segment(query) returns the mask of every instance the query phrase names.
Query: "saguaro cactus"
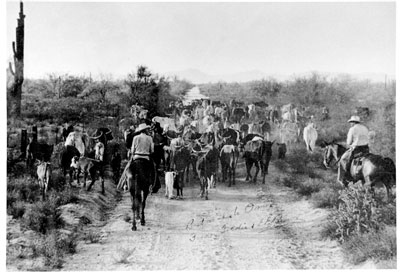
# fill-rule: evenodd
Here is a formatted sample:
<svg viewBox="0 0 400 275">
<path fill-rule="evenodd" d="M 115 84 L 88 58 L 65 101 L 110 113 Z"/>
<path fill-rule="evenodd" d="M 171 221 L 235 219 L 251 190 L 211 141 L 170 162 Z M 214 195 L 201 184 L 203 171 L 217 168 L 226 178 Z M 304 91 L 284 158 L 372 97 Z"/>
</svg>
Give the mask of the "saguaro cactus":
<svg viewBox="0 0 400 275">
<path fill-rule="evenodd" d="M 23 13 L 23 4 L 21 0 L 20 5 L 19 19 L 18 17 L 17 21 L 18 23 L 16 29 L 16 43 L 14 42 L 12 43 L 14 59 L 15 72 L 12 68 L 11 61 L 9 64 L 9 68 L 11 73 L 13 77 L 13 82 L 10 90 L 9 115 L 12 116 L 19 116 L 21 112 L 22 85 L 24 80 L 24 20 L 25 16 Z"/>
</svg>

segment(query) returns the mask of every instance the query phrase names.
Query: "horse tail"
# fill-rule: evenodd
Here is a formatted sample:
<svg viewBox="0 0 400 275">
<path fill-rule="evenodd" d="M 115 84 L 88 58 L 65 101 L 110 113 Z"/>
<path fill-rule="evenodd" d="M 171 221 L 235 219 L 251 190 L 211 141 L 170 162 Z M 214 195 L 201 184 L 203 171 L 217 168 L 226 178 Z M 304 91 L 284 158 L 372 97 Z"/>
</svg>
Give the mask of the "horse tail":
<svg viewBox="0 0 400 275">
<path fill-rule="evenodd" d="M 384 158 L 385 168 L 388 173 L 390 173 L 394 181 L 395 183 L 396 181 L 396 168 L 394 163 L 392 159 L 388 158 Z"/>
</svg>

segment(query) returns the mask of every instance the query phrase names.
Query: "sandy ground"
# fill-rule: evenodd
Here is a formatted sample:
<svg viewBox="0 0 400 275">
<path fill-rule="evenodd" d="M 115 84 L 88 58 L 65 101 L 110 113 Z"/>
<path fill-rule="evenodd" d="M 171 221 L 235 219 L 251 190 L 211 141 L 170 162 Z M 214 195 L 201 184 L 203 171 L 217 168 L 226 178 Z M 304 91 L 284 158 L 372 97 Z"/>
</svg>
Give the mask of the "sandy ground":
<svg viewBox="0 0 400 275">
<path fill-rule="evenodd" d="M 121 200 L 109 215 L 106 224 L 93 228 L 102 236 L 98 243 L 79 243 L 77 253 L 67 258 L 62 271 L 155 270 L 236 270 L 283 269 L 345 269 L 353 267 L 346 263 L 337 242 L 321 239 L 319 233 L 328 214 L 326 210 L 314 208 L 307 200 L 300 198 L 290 189 L 267 182 L 266 185 L 245 183 L 240 174 L 237 183 L 234 187 L 228 188 L 225 183 L 218 183 L 216 189 L 211 189 L 208 202 L 198 197 L 199 188 L 196 182 L 184 188 L 184 198 L 170 200 L 164 197 L 164 187 L 158 193 L 148 198 L 145 212 L 146 218 L 146 226 L 138 225 L 138 232 L 131 231 L 131 202 L 129 193 L 123 193 Z M 277 173 L 272 166 L 270 174 Z"/>
</svg>

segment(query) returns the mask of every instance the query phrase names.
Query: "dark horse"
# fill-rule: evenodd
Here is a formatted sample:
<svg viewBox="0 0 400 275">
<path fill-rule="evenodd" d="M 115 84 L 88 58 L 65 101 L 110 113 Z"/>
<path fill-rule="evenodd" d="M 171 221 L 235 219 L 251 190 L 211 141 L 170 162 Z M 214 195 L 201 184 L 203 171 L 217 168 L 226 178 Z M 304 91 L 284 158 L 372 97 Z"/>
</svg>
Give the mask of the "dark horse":
<svg viewBox="0 0 400 275">
<path fill-rule="evenodd" d="M 137 231 L 136 222 L 136 218 L 140 218 L 141 225 L 145 225 L 145 218 L 144 211 L 147 197 L 150 191 L 150 186 L 154 183 L 155 179 L 153 163 L 151 161 L 144 159 L 136 159 L 130 163 L 126 171 L 127 180 L 130 191 L 132 202 L 133 219 L 132 224 L 132 231 Z M 141 213 L 139 214 L 140 209 Z"/>
<path fill-rule="evenodd" d="M 354 159 L 351 164 L 350 173 L 354 183 L 361 180 L 363 185 L 365 183 L 370 187 L 372 192 L 374 192 L 374 187 L 376 183 L 381 182 L 386 186 L 387 195 L 389 200 L 390 194 L 390 189 L 393 181 L 395 185 L 396 178 L 395 165 L 392 159 L 388 158 L 383 158 L 382 156 L 371 154 L 367 154 L 365 155 Z M 337 164 L 341 157 L 347 149 L 343 146 L 339 144 L 335 143 L 325 143 L 324 162 L 323 161 L 324 166 L 328 168 L 330 163 L 334 158 Z"/>
<path fill-rule="evenodd" d="M 246 182 L 252 178 L 253 180 L 254 184 L 257 180 L 257 176 L 259 172 L 260 166 L 261 166 L 263 181 L 262 179 L 262 183 L 265 184 L 265 177 L 268 172 L 269 163 L 272 155 L 272 146 L 274 142 L 262 140 L 252 140 L 246 143 L 243 156 L 245 159 L 247 173 Z M 251 176 L 250 172 L 253 165 L 253 163 L 256 167 L 256 171 L 253 178 Z"/>
</svg>

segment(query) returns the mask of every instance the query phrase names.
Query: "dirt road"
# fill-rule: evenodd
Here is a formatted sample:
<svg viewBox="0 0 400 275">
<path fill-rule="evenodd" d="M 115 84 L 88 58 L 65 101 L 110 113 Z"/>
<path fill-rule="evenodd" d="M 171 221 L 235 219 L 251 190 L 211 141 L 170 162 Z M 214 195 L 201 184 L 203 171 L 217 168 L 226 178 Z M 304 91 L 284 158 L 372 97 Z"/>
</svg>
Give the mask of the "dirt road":
<svg viewBox="0 0 400 275">
<path fill-rule="evenodd" d="M 328 211 L 313 208 L 309 202 L 300 198 L 288 188 L 270 183 L 265 185 L 244 183 L 240 177 L 235 187 L 228 188 L 225 184 L 219 183 L 216 189 L 211 189 L 208 201 L 198 198 L 199 191 L 197 184 L 184 188 L 184 200 L 169 200 L 164 197 L 163 187 L 158 194 L 148 197 L 146 209 L 146 226 L 139 226 L 136 232 L 131 232 L 131 203 L 129 193 L 124 193 L 121 201 L 111 214 L 106 225 L 96 229 L 102 237 L 98 243 L 79 243 L 76 254 L 67 259 L 62 271 L 151 270 L 232 270 L 245 269 L 249 270 L 260 269 L 327 269 L 350 268 L 345 262 L 337 242 L 321 240 L 319 232 L 323 221 L 326 217 Z M 271 174 L 276 172 L 271 166 Z"/>
</svg>

